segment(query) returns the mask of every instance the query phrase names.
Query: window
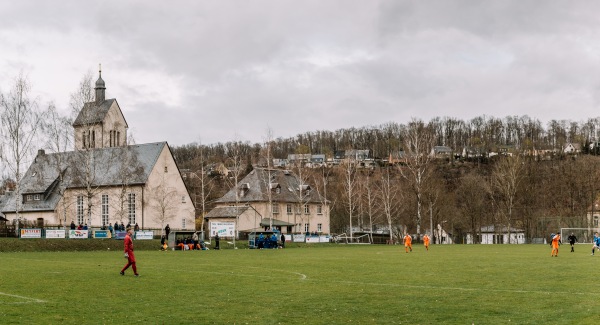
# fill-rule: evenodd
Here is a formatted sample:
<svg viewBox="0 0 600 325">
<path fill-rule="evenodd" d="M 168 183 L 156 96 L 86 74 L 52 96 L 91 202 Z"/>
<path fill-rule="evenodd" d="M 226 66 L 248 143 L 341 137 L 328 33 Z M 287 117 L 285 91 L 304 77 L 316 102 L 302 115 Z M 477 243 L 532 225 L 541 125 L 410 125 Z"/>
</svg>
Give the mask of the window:
<svg viewBox="0 0 600 325">
<path fill-rule="evenodd" d="M 164 173 L 168 173 L 168 168 L 166 165 L 164 168 Z"/>
<path fill-rule="evenodd" d="M 298 205 L 296 205 L 296 214 L 301 214 L 301 207 L 298 203 Z"/>
<path fill-rule="evenodd" d="M 82 146 L 85 150 L 87 144 L 86 139 L 86 133 L 85 130 L 82 134 Z"/>
<path fill-rule="evenodd" d="M 309 232 L 309 227 L 310 229 L 309 224 L 310 223 L 306 223 L 304 229 L 305 232 Z"/>
<path fill-rule="evenodd" d="M 317 214 L 322 214 L 322 205 L 320 204 L 318 205 L 317 206 Z"/>
<path fill-rule="evenodd" d="M 317 225 L 317 232 L 321 233 L 322 231 L 322 225 L 323 224 L 319 223 Z"/>
<path fill-rule="evenodd" d="M 38 201 L 41 199 L 41 195 L 39 194 L 35 194 L 33 198 L 33 200 Z"/>
<path fill-rule="evenodd" d="M 304 207 L 304 213 L 306 214 L 310 214 L 310 209 L 308 204 L 305 204 Z"/>
<path fill-rule="evenodd" d="M 83 224 L 84 222 L 84 217 L 83 198 L 85 197 L 81 196 L 77 196 L 76 212 L 77 222 L 79 224 Z"/>
<path fill-rule="evenodd" d="M 181 224 L 183 229 L 187 228 L 186 227 L 186 219 L 184 218 L 181 219 L 182 223 Z"/>
<path fill-rule="evenodd" d="M 281 190 L 278 186 L 275 190 L 275 193 L 278 194 L 282 191 Z"/>
<path fill-rule="evenodd" d="M 599 223 L 599 216 L 594 216 L 594 221 L 593 219 L 594 227 L 598 227 Z"/>
<path fill-rule="evenodd" d="M 134 224 L 136 223 L 136 194 L 134 193 L 129 193 L 128 196 L 128 211 L 129 223 L 133 225 Z"/>
<path fill-rule="evenodd" d="M 31 195 L 27 195 L 26 197 L 26 201 L 32 201 L 33 200 L 33 196 Z"/>
<path fill-rule="evenodd" d="M 290 215 L 292 214 L 292 204 L 287 204 L 286 209 L 287 214 Z"/>
<path fill-rule="evenodd" d="M 108 195 L 104 194 L 103 194 L 101 198 L 101 213 L 102 225 L 107 225 L 109 222 L 109 200 Z"/>
<path fill-rule="evenodd" d="M 276 214 L 279 213 L 279 204 L 277 203 L 273 203 L 272 208 L 272 213 Z"/>
<path fill-rule="evenodd" d="M 184 203 L 186 202 L 185 197 L 186 196 L 182 196 L 181 198 L 183 204 Z"/>
</svg>

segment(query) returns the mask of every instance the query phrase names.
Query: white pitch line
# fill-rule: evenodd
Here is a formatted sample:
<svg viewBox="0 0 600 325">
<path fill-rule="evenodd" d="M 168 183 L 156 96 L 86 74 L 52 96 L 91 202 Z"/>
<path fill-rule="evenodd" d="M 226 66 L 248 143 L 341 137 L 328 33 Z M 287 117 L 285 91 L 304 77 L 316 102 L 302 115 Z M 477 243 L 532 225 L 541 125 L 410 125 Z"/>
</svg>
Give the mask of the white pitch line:
<svg viewBox="0 0 600 325">
<path fill-rule="evenodd" d="M 449 290 L 462 291 L 475 291 L 498 292 L 521 293 L 526 293 L 543 294 L 548 295 L 557 293 L 554 291 L 529 290 L 515 289 L 504 289 L 482 288 L 475 288 L 453 287 L 436 286 L 422 285 L 412 285 L 385 283 L 374 283 L 351 281 L 330 281 L 335 282 L 354 285 L 386 286 L 395 287 L 399 287 L 421 289 Z M 568 294 L 579 295 L 592 295 L 596 296 L 597 294 L 595 291 L 594 293 L 588 292 L 568 292 Z"/>
<path fill-rule="evenodd" d="M 22 296 L 0 292 L 0 295 L 16 298 L 27 300 L 28 301 L 22 302 L 13 302 L 13 304 L 24 303 L 31 303 L 29 302 L 36 303 L 46 303 L 46 301 L 34 298 Z"/>
</svg>

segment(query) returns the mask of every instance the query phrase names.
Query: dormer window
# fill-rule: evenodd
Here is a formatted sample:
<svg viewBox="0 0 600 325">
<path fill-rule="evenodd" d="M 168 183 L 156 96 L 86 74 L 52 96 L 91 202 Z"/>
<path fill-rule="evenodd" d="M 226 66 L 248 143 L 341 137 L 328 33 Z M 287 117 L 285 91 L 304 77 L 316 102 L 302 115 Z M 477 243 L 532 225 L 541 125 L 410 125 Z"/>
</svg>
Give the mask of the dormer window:
<svg viewBox="0 0 600 325">
<path fill-rule="evenodd" d="M 41 196 L 40 194 L 36 194 L 33 196 L 33 200 L 36 201 L 37 201 L 41 200 Z"/>
</svg>

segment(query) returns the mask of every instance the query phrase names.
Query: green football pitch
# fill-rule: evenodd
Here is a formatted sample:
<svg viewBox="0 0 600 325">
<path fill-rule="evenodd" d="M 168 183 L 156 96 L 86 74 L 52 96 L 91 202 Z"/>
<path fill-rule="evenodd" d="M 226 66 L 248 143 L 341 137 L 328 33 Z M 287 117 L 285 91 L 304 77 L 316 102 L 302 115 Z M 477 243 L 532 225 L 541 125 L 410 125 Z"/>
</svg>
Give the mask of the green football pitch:
<svg viewBox="0 0 600 325">
<path fill-rule="evenodd" d="M 600 253 L 590 257 L 590 245 L 577 245 L 573 254 L 567 245 L 561 246 L 559 258 L 551 257 L 549 245 L 432 245 L 429 253 L 419 244 L 408 255 L 401 246 L 366 245 L 332 245 L 274 250 L 168 251 L 136 251 L 140 275 L 137 279 L 129 269 L 124 277 L 118 274 L 125 261 L 121 251 L 0 253 L 0 324 L 118 324 L 133 323 L 156 324 L 592 324 L 600 321 Z"/>
</svg>

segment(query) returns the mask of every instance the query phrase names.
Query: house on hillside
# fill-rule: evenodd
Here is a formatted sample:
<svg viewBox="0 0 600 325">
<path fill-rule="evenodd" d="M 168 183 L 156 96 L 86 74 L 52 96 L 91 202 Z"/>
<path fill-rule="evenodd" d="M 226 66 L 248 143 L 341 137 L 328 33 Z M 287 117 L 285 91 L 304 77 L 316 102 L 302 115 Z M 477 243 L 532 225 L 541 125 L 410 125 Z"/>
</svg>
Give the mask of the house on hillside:
<svg viewBox="0 0 600 325">
<path fill-rule="evenodd" d="M 580 153 L 581 151 L 581 144 L 579 143 L 567 143 L 563 149 L 563 153 L 569 154 L 573 154 Z"/>
<path fill-rule="evenodd" d="M 167 143 L 162 142 L 134 145 L 127 145 L 127 124 L 116 99 L 105 99 L 105 84 L 100 75 L 96 83 L 95 100 L 84 105 L 74 123 L 75 151 L 51 153 L 40 150 L 20 181 L 20 195 L 11 195 L 3 206 L 2 213 L 10 220 L 18 219 L 48 226 L 65 226 L 72 222 L 98 228 L 116 222 L 133 225 L 137 224 L 143 229 L 161 229 L 168 223 L 172 229 L 195 229 L 195 208 Z"/>
<path fill-rule="evenodd" d="M 237 225 L 235 229 L 239 232 L 249 232 L 259 228 L 266 228 L 277 229 L 284 233 L 315 233 L 326 234 L 330 233 L 329 203 L 306 182 L 287 170 L 256 168 L 238 182 L 238 186 L 231 189 L 222 197 L 215 202 L 215 208 L 204 217 L 210 224 L 214 223 L 233 222 Z"/>
<path fill-rule="evenodd" d="M 466 242 L 469 244 L 477 243 L 484 244 L 525 244 L 525 234 L 524 230 L 511 227 L 509 233 L 509 228 L 505 226 L 496 227 L 493 225 L 486 226 L 482 227 L 481 226 L 480 235 L 476 234 L 467 234 Z"/>
<path fill-rule="evenodd" d="M 437 159 L 448 158 L 452 158 L 453 152 L 452 148 L 445 146 L 434 146 L 430 152 L 429 156 L 433 158 L 439 158 Z"/>
</svg>

